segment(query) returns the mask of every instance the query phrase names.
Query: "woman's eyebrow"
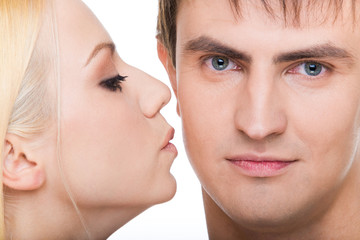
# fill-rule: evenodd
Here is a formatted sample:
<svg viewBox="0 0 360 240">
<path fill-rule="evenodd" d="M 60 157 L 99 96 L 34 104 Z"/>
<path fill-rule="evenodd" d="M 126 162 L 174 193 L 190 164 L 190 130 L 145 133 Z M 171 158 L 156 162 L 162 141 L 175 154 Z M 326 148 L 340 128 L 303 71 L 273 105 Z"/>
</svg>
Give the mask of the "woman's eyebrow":
<svg viewBox="0 0 360 240">
<path fill-rule="evenodd" d="M 114 43 L 112 42 L 104 42 L 97 44 L 91 53 L 87 61 L 86 62 L 85 66 L 86 66 L 90 63 L 92 59 L 96 57 L 96 56 L 100 51 L 104 49 L 108 49 L 110 50 L 112 55 L 114 54 L 116 48 Z"/>
</svg>

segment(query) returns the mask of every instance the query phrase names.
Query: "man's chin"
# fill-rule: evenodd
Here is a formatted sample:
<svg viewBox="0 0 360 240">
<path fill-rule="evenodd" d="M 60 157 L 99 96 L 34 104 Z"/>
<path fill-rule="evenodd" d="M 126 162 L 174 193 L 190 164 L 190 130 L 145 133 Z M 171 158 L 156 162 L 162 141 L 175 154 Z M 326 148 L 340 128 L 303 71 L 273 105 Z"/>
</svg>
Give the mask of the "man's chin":
<svg viewBox="0 0 360 240">
<path fill-rule="evenodd" d="M 308 209 L 299 202 L 295 201 L 291 201 L 291 198 L 287 197 L 277 199 L 271 198 L 267 198 L 265 194 L 263 197 L 259 196 L 255 199 L 251 197 L 245 199 L 240 197 L 233 196 L 226 199 L 221 199 L 209 196 L 205 190 L 204 193 L 204 201 L 205 209 L 207 208 L 223 219 L 227 219 L 229 223 L 236 225 L 236 228 L 259 233 L 270 234 L 278 234 L 290 232 L 291 230 L 302 226 L 306 226 L 307 221 L 304 221 L 304 216 L 311 216 L 311 209 Z"/>
</svg>

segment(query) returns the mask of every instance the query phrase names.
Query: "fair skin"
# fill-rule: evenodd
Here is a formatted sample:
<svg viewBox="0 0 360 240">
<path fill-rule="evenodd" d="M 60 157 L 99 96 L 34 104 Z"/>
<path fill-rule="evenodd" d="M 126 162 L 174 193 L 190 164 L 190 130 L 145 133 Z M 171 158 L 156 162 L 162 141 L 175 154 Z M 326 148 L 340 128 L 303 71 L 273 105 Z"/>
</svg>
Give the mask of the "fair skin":
<svg viewBox="0 0 360 240">
<path fill-rule="evenodd" d="M 120 227 L 150 206 L 170 200 L 176 192 L 176 182 L 170 172 L 170 168 L 177 153 L 176 148 L 169 142 L 173 135 L 173 130 L 158 111 L 170 100 L 170 91 L 164 84 L 137 69 L 126 64 L 118 55 L 108 34 L 88 8 L 80 0 L 55 0 L 55 9 L 58 25 L 61 93 L 60 148 L 60 167 L 57 156 L 57 125 L 56 120 L 48 131 L 35 139 L 25 139 L 11 134 L 7 134 L 6 155 L 4 169 L 4 183 L 11 194 L 8 207 L 10 216 L 9 227 L 13 239 L 89 239 L 82 225 L 66 190 L 65 186 L 69 187 L 89 231 L 90 239 L 105 239 Z M 120 82 L 118 75 L 127 76 L 125 80 Z M 42 34 L 48 34 L 46 29 L 42 29 Z M 13 206 L 11 200 L 17 200 Z"/>
<path fill-rule="evenodd" d="M 272 240 L 293 239 L 358 239 L 360 220 L 360 158 L 358 148 L 360 121 L 360 29 L 353 24 L 350 6 L 344 4 L 343 15 L 335 21 L 321 22 L 321 17 L 302 12 L 303 22 L 302 27 L 284 26 L 283 20 L 270 18 L 263 8 L 255 3 L 242 3 L 242 19 L 235 15 L 227 0 L 181 1 L 177 17 L 176 67 L 172 66 L 163 46 L 159 43 L 158 48 L 159 56 L 167 70 L 178 101 L 178 112 L 182 119 L 185 145 L 189 159 L 202 185 L 208 229 L 210 239 L 261 239 Z"/>
</svg>

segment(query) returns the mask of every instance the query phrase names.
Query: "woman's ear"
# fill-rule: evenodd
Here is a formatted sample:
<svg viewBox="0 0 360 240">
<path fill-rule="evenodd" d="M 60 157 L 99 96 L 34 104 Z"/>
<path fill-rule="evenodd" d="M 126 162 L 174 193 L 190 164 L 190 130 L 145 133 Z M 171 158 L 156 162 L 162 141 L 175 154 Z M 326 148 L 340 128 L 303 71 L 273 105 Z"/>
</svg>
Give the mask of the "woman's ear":
<svg viewBox="0 0 360 240">
<path fill-rule="evenodd" d="M 35 190 L 39 188 L 44 184 L 45 180 L 45 173 L 43 167 L 43 165 L 39 159 L 35 159 L 32 157 L 37 155 L 32 152 L 36 150 L 31 146 L 30 141 L 14 134 L 7 134 L 5 140 L 4 148 L 3 171 L 3 184 L 12 189 L 17 190 L 24 191 Z"/>
<path fill-rule="evenodd" d="M 176 74 L 176 70 L 172 63 L 172 60 L 171 60 L 165 47 L 161 42 L 162 41 L 157 40 L 157 48 L 158 56 L 160 60 L 165 68 L 169 77 L 172 88 L 177 99 L 177 112 L 180 117 L 180 115 L 178 99 L 177 85 Z"/>
</svg>

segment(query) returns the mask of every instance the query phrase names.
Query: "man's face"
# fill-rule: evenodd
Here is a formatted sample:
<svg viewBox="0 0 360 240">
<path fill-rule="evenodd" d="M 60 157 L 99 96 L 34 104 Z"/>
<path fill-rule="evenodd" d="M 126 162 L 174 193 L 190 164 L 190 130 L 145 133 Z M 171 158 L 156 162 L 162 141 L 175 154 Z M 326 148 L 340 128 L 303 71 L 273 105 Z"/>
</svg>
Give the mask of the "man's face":
<svg viewBox="0 0 360 240">
<path fill-rule="evenodd" d="M 172 79 L 183 123 L 184 139 L 189 159 L 200 180 L 205 191 L 218 205 L 227 214 L 235 221 L 251 228 L 280 226 L 279 224 L 301 224 L 329 209 L 340 199 L 345 200 L 359 181 L 359 155 L 357 151 L 359 134 L 360 92 L 360 30 L 353 26 L 350 6 L 344 6 L 344 13 L 335 21 L 321 22 L 324 18 L 315 14 L 305 17 L 301 27 L 285 26 L 283 20 L 273 20 L 256 2 L 244 4 L 243 18 L 236 17 L 227 0 L 181 1 L 177 19 L 176 79 Z"/>
</svg>

